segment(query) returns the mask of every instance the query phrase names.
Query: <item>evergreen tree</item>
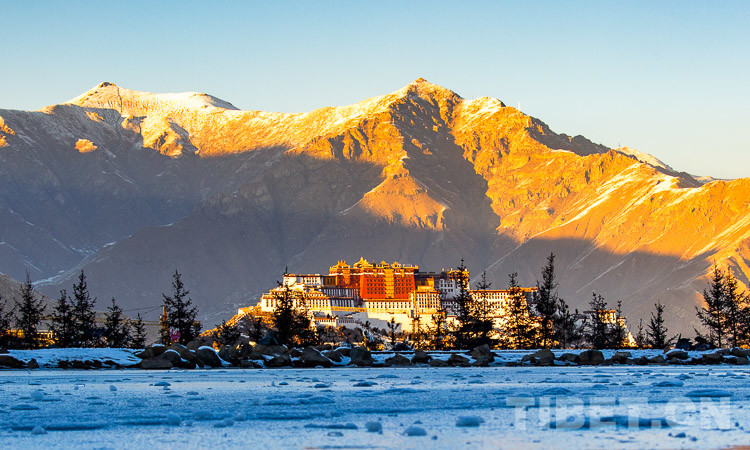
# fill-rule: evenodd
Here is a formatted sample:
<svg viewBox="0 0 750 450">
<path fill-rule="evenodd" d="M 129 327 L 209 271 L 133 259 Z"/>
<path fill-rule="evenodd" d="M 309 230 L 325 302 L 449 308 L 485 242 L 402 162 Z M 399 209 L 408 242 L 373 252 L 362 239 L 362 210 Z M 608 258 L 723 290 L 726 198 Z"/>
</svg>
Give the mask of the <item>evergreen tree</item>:
<svg viewBox="0 0 750 450">
<path fill-rule="evenodd" d="M 555 335 L 559 348 L 570 348 L 578 345 L 583 337 L 583 331 L 577 322 L 578 310 L 572 313 L 564 299 L 558 297 L 557 307 L 557 311 L 555 323 Z"/>
<path fill-rule="evenodd" d="M 0 294 L 0 347 L 7 347 L 11 342 L 11 334 L 10 332 L 13 315 L 12 311 L 6 311 L 6 303 Z"/>
<path fill-rule="evenodd" d="M 396 329 L 398 328 L 398 324 L 395 322 L 395 318 L 393 316 L 390 321 L 387 322 L 387 326 L 389 331 L 391 346 L 395 346 L 396 340 Z"/>
<path fill-rule="evenodd" d="M 280 344 L 291 346 L 296 345 L 304 346 L 316 343 L 318 339 L 317 331 L 313 326 L 303 293 L 293 290 L 287 285 L 278 284 L 282 290 L 274 292 L 276 302 L 276 306 L 273 312 L 273 324 L 277 334 L 277 339 Z"/>
<path fill-rule="evenodd" d="M 39 348 L 42 344 L 40 335 L 37 329 L 42 320 L 45 306 L 42 300 L 35 299 L 34 288 L 30 280 L 28 271 L 26 274 L 26 281 L 21 285 L 20 300 L 15 300 L 17 314 L 16 319 L 16 326 L 22 333 L 21 343 L 24 348 L 33 349 Z"/>
<path fill-rule="evenodd" d="M 724 312 L 725 308 L 726 300 L 725 273 L 715 264 L 712 278 L 709 284 L 709 289 L 702 292 L 706 307 L 696 307 L 696 311 L 699 319 L 704 326 L 708 331 L 707 339 L 711 345 L 721 348 L 725 342 L 725 337 L 727 330 L 727 320 Z"/>
<path fill-rule="evenodd" d="M 664 323 L 664 305 L 660 302 L 654 303 L 654 312 L 651 313 L 651 316 L 646 333 L 646 343 L 648 347 L 656 349 L 663 349 L 669 345 L 674 339 L 674 337 L 668 339 L 668 330 Z"/>
<path fill-rule="evenodd" d="M 241 333 L 239 328 L 235 323 L 234 325 L 227 323 L 225 319 L 221 324 L 216 326 L 216 331 L 214 335 L 215 341 L 221 345 L 232 345 L 236 343 L 241 337 Z"/>
<path fill-rule="evenodd" d="M 646 347 L 646 336 L 643 324 L 643 320 L 642 317 L 639 321 L 638 330 L 635 338 L 636 344 L 638 348 L 642 348 Z"/>
<path fill-rule="evenodd" d="M 66 290 L 60 290 L 60 296 L 54 306 L 50 321 L 50 328 L 52 332 L 54 341 L 57 346 L 63 348 L 68 348 L 74 346 L 77 341 L 77 332 L 73 308 L 73 306 L 68 298 Z"/>
<path fill-rule="evenodd" d="M 172 295 L 162 294 L 163 298 L 163 304 L 166 310 L 166 323 L 168 327 L 179 331 L 180 336 L 178 342 L 185 345 L 197 337 L 200 326 L 196 326 L 197 307 L 192 305 L 192 299 L 188 296 L 190 291 L 186 289 L 183 283 L 179 272 L 175 271 L 173 275 L 172 290 Z"/>
<path fill-rule="evenodd" d="M 432 326 L 428 328 L 431 336 L 429 345 L 432 349 L 439 350 L 443 350 L 447 347 L 446 338 L 446 317 L 447 313 L 445 309 L 441 306 L 431 317 Z"/>
<path fill-rule="evenodd" d="M 737 347 L 746 343 L 747 339 L 747 332 L 744 325 L 747 322 L 746 317 L 748 310 L 748 299 L 745 293 L 740 292 L 738 281 L 734 275 L 729 267 L 726 272 L 724 283 L 724 312 L 727 328 L 727 345 Z"/>
<path fill-rule="evenodd" d="M 555 323 L 559 322 L 558 317 L 559 300 L 557 294 L 557 288 L 558 284 L 555 279 L 555 254 L 551 253 L 547 259 L 547 264 L 542 270 L 542 282 L 537 281 L 537 291 L 534 296 L 534 305 L 536 313 L 539 319 L 539 340 L 541 348 L 551 348 L 555 343 Z"/>
<path fill-rule="evenodd" d="M 533 320 L 530 316 L 525 294 L 517 281 L 517 273 L 509 273 L 508 306 L 506 313 L 506 321 L 503 328 L 507 339 L 506 345 L 512 348 L 522 348 L 520 349 L 532 348 L 536 342 L 536 331 Z"/>
<path fill-rule="evenodd" d="M 72 304 L 73 320 L 76 332 L 72 346 L 79 347 L 83 347 L 96 346 L 99 340 L 95 322 L 95 314 L 94 307 L 96 302 L 96 298 L 91 298 L 88 289 L 85 275 L 82 269 L 78 278 L 78 283 L 73 285 L 73 293 Z"/>
<path fill-rule="evenodd" d="M 128 346 L 131 340 L 131 335 L 130 326 L 123 315 L 123 311 L 116 303 L 115 299 L 112 297 L 112 306 L 108 307 L 105 322 L 104 332 L 107 347 L 114 348 L 124 348 Z"/>
<path fill-rule="evenodd" d="M 493 330 L 494 323 L 492 308 L 488 299 L 486 291 L 490 289 L 491 285 L 486 276 L 486 271 L 483 271 L 479 281 L 476 286 L 476 291 L 474 296 L 472 296 L 473 304 L 473 312 L 472 323 L 473 338 L 470 347 L 480 346 L 486 344 L 492 347 L 492 341 L 490 334 Z"/>
<path fill-rule="evenodd" d="M 586 318 L 585 335 L 590 345 L 596 349 L 604 349 L 608 347 L 611 341 L 609 326 L 607 318 L 609 311 L 607 304 L 603 296 L 593 293 L 593 300 L 589 303 L 590 309 L 590 315 Z"/>
<path fill-rule="evenodd" d="M 618 300 L 614 318 L 615 320 L 614 324 L 611 324 L 610 329 L 609 348 L 619 349 L 627 346 L 627 329 L 625 325 L 625 318 L 622 313 L 622 301 Z"/>
<path fill-rule="evenodd" d="M 147 335 L 145 328 L 145 325 L 141 316 L 138 312 L 136 319 L 132 323 L 132 338 L 130 342 L 131 348 L 140 349 L 145 347 Z"/>
<path fill-rule="evenodd" d="M 452 332 L 454 339 L 454 344 L 457 349 L 466 349 L 470 344 L 472 339 L 474 325 L 473 304 L 473 300 L 469 291 L 469 276 L 462 258 L 461 262 L 457 270 L 453 272 L 452 276 L 457 285 L 458 291 L 452 301 L 456 318 L 456 325 Z"/>
<path fill-rule="evenodd" d="M 159 341 L 162 345 L 169 346 L 171 343 L 170 325 L 168 320 L 167 309 L 166 305 L 163 305 L 162 309 L 162 313 L 159 319 Z"/>
</svg>

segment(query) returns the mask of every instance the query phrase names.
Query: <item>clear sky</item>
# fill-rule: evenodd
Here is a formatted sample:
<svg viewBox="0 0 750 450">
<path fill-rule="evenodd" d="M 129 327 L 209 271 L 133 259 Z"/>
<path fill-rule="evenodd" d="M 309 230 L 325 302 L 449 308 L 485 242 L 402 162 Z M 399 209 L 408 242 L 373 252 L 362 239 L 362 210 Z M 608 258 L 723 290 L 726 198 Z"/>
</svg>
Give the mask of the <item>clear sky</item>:
<svg viewBox="0 0 750 450">
<path fill-rule="evenodd" d="M 172 1 L 0 1 L 0 108 L 35 109 L 72 98 L 105 80 L 127 88 L 153 92 L 197 91 L 212 94 L 245 109 L 297 112 L 350 103 L 397 90 L 420 76 L 453 90 L 465 98 L 496 97 L 546 122 L 554 131 L 583 136 L 611 147 L 629 146 L 658 157 L 676 169 L 702 175 L 730 178 L 750 176 L 750 145 L 747 136 L 750 99 L 750 1 L 589 1 L 480 2 L 358 1 L 250 2 Z"/>
</svg>

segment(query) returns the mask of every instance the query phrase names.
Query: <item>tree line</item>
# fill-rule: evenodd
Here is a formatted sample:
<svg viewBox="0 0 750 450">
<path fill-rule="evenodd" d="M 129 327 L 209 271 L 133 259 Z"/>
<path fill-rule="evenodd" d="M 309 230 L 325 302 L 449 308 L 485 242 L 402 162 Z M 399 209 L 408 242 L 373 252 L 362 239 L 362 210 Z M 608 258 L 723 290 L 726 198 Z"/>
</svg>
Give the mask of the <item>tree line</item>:
<svg viewBox="0 0 750 450">
<path fill-rule="evenodd" d="M 146 326 L 139 312 L 134 319 L 128 319 L 113 297 L 104 315 L 104 323 L 100 326 L 97 322 L 95 309 L 97 298 L 91 296 L 85 274 L 82 270 L 72 288 L 72 296 L 63 288 L 53 304 L 49 315 L 45 315 L 48 305 L 44 298 L 37 295 L 27 272 L 26 281 L 20 285 L 19 298 L 14 298 L 11 309 L 0 295 L 0 347 L 32 349 L 50 346 L 63 348 L 82 347 L 144 348 L 147 337 Z M 186 343 L 196 338 L 200 332 L 200 324 L 195 320 L 197 312 L 181 280 L 180 272 L 174 271 L 171 295 L 162 294 L 164 314 L 162 318 L 161 341 L 166 344 L 171 342 L 171 331 L 177 334 L 179 343 Z M 40 331 L 40 325 L 46 320 L 49 325 L 49 332 L 45 338 Z"/>
</svg>

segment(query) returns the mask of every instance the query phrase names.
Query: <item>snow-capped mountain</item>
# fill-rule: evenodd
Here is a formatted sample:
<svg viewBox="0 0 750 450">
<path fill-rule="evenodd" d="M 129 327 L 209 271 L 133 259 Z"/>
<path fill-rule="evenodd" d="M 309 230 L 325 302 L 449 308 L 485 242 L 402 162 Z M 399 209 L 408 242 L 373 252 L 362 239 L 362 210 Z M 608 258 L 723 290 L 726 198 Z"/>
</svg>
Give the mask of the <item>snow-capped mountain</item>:
<svg viewBox="0 0 750 450">
<path fill-rule="evenodd" d="M 691 333 L 704 276 L 714 262 L 731 264 L 744 283 L 750 273 L 750 179 L 705 182 L 677 171 L 652 156 L 628 148 L 610 149 L 583 138 L 553 133 L 546 124 L 490 97 L 468 100 L 449 90 L 420 79 L 395 92 L 348 106 L 324 108 L 299 115 L 240 110 L 207 94 L 154 94 L 131 91 L 106 82 L 71 101 L 34 112 L 0 110 L 0 177 L 6 190 L 0 200 L 0 270 L 20 279 L 25 270 L 46 281 L 48 292 L 70 285 L 74 272 L 84 267 L 96 296 L 113 296 L 130 307 L 158 305 L 175 269 L 179 270 L 204 314 L 228 314 L 236 306 L 252 303 L 259 293 L 271 287 L 287 265 L 291 271 L 324 272 L 339 259 L 370 259 L 416 263 L 428 270 L 457 265 L 462 256 L 474 274 L 486 268 L 497 289 L 505 286 L 508 272 L 518 271 L 524 284 L 533 285 L 549 251 L 558 254 L 561 294 L 582 309 L 596 290 L 612 303 L 623 298 L 625 312 L 633 319 L 645 317 L 656 299 L 671 305 L 672 329 Z"/>
</svg>

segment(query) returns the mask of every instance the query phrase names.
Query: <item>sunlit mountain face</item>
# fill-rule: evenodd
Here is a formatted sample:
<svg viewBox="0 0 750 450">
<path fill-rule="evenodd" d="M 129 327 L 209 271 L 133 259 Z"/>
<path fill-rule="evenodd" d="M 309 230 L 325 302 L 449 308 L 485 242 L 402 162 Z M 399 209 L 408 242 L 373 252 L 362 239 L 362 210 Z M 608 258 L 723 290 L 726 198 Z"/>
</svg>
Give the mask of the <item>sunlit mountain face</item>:
<svg viewBox="0 0 750 450">
<path fill-rule="evenodd" d="M 206 320 L 230 315 L 236 307 L 254 303 L 288 269 L 297 272 L 323 272 L 339 259 L 409 262 L 430 271 L 456 266 L 463 257 L 474 276 L 486 269 L 494 288 L 505 288 L 509 272 L 518 272 L 523 285 L 534 285 L 549 252 L 556 253 L 560 295 L 582 310 L 595 290 L 612 303 L 622 298 L 624 312 L 631 320 L 646 317 L 657 299 L 668 306 L 669 329 L 691 335 L 705 277 L 714 263 L 730 266 L 745 285 L 750 274 L 750 180 L 717 181 L 689 176 L 650 156 L 628 148 L 610 149 L 581 137 L 554 133 L 546 124 L 490 97 L 468 100 L 449 90 L 420 79 L 395 92 L 352 105 L 291 114 L 238 110 L 229 103 L 206 94 L 155 94 L 131 91 L 106 82 L 68 102 L 32 112 L 0 110 L 0 271 L 22 280 L 27 270 L 49 296 L 70 285 L 78 270 L 85 269 L 92 292 L 102 298 L 116 297 L 127 308 L 159 305 L 176 268 Z"/>
</svg>

